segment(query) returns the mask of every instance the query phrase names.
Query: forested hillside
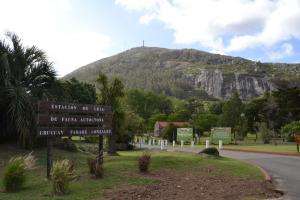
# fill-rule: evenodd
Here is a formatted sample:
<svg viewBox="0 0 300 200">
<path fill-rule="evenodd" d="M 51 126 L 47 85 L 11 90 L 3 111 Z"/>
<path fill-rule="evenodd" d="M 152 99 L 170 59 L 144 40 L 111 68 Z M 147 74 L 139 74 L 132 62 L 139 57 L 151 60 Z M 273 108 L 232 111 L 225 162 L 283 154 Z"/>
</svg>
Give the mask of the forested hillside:
<svg viewBox="0 0 300 200">
<path fill-rule="evenodd" d="M 180 98 L 187 98 L 192 96 L 207 99 L 217 98 L 218 99 L 228 99 L 236 90 L 243 100 L 262 95 L 264 92 L 275 90 L 280 87 L 300 86 L 300 64 L 284 64 L 262 63 L 241 58 L 208 53 L 192 49 L 188 49 L 176 50 L 152 47 L 137 47 L 107 58 L 102 59 L 82 67 L 67 75 L 63 78 L 68 79 L 74 77 L 81 81 L 85 81 L 94 83 L 99 72 L 105 73 L 109 76 L 116 76 L 121 78 L 124 82 L 127 88 L 140 88 Z"/>
</svg>

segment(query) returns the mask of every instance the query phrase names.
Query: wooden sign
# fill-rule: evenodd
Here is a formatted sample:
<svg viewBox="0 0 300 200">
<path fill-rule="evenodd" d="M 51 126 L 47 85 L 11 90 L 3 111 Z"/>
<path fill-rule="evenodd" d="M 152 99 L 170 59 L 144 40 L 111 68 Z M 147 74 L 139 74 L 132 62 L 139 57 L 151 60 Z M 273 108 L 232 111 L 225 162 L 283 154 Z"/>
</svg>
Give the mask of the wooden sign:
<svg viewBox="0 0 300 200">
<path fill-rule="evenodd" d="M 108 114 L 112 112 L 110 106 L 106 106 L 87 104 L 65 103 L 61 102 L 60 102 L 42 101 L 38 103 L 38 108 L 40 112 L 60 113 L 71 113 L 90 114 Z"/>
<path fill-rule="evenodd" d="M 37 133 L 38 131 L 38 136 L 47 137 L 47 178 L 50 178 L 50 174 L 52 163 L 52 136 L 62 137 L 60 136 L 84 136 L 95 135 L 99 136 L 99 153 L 98 157 L 101 162 L 103 161 L 103 135 L 111 135 L 112 133 L 111 126 L 112 128 L 112 110 L 110 106 L 94 105 L 90 104 L 86 104 L 66 103 L 61 102 L 40 101 L 38 104 L 38 116 L 37 120 L 38 126 Z"/>
<path fill-rule="evenodd" d="M 97 125 L 102 124 L 100 125 L 105 125 L 111 124 L 112 119 L 111 115 L 100 116 L 82 115 L 75 115 L 57 114 L 39 114 L 38 119 L 38 124 L 41 125 L 49 125 L 64 126 L 69 125 L 86 126 Z"/>
<path fill-rule="evenodd" d="M 72 136 L 78 135 L 82 136 L 95 135 L 111 135 L 112 114 L 111 106 L 106 106 L 87 104 L 65 103 L 61 102 L 41 101 L 38 104 L 38 127 L 38 136 Z"/>
<path fill-rule="evenodd" d="M 105 135 L 109 135 L 113 132 L 110 131 L 112 130 L 107 128 L 91 127 L 82 128 L 78 127 L 71 128 L 55 127 L 53 128 L 49 127 L 40 127 L 39 129 L 38 127 L 38 132 L 39 136 L 78 136 Z"/>
</svg>

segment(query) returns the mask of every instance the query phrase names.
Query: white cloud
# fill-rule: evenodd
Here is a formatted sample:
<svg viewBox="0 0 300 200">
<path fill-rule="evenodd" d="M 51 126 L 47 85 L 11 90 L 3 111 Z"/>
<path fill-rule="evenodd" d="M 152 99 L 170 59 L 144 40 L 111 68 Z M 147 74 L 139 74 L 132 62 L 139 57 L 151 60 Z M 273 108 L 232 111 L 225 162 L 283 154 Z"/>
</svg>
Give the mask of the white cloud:
<svg viewBox="0 0 300 200">
<path fill-rule="evenodd" d="M 269 59 L 273 61 L 275 61 L 283 58 L 286 57 L 290 56 L 294 54 L 294 50 L 293 46 L 289 43 L 286 43 L 282 44 L 279 50 L 275 51 L 270 51 L 268 54 Z"/>
<path fill-rule="evenodd" d="M 105 57 L 105 50 L 111 43 L 110 38 L 107 36 L 100 33 L 97 33 L 85 27 L 81 27 L 77 24 L 75 19 L 71 16 L 72 8 L 72 2 L 68 0 L 0 0 L 1 9 L 0 16 L 0 34 L 2 35 L 7 31 L 11 31 L 17 33 L 23 41 L 25 45 L 35 45 L 47 52 L 49 60 L 54 62 L 54 65 L 57 70 L 59 75 L 64 75 L 83 65 L 87 64 L 100 58 Z"/>
<path fill-rule="evenodd" d="M 140 20 L 141 23 L 148 23 L 153 20 L 158 20 L 164 23 L 167 28 L 174 31 L 175 42 L 185 44 L 198 43 L 214 52 L 222 52 L 226 53 L 264 46 L 268 48 L 288 41 L 293 38 L 300 39 L 300 0 L 200 0 L 141 0 L 116 0 L 116 4 L 120 5 L 131 11 L 137 11 L 142 13 Z"/>
</svg>

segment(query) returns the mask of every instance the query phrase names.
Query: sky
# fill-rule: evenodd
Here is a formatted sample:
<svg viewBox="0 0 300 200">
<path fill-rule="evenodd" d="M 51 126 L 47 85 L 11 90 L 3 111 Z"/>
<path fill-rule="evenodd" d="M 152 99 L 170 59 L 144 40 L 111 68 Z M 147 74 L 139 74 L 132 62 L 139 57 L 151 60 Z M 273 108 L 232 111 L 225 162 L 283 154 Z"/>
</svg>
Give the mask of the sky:
<svg viewBox="0 0 300 200">
<path fill-rule="evenodd" d="M 146 46 L 152 46 L 170 48 L 192 48 L 215 53 L 242 57 L 257 61 L 268 62 L 279 62 L 300 63 L 300 0 L 0 0 L 1 9 L 0 16 L 0 38 L 4 40 L 6 31 L 15 32 L 22 40 L 25 46 L 35 45 L 46 52 L 49 59 L 53 64 L 59 76 L 65 75 L 80 67 L 105 57 L 113 55 L 134 47 L 141 46 L 144 39 Z"/>
</svg>

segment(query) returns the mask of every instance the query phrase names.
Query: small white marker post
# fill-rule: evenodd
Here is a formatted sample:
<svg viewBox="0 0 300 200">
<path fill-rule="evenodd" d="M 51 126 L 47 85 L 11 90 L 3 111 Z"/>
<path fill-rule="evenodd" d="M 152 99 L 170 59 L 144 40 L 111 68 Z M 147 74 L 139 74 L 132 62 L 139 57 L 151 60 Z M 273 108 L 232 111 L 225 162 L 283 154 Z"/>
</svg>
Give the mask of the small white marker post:
<svg viewBox="0 0 300 200">
<path fill-rule="evenodd" d="M 168 140 L 165 140 L 165 145 L 167 148 L 168 144 Z"/>
<path fill-rule="evenodd" d="M 223 149 L 223 147 L 222 140 L 219 140 L 219 150 Z"/>
<path fill-rule="evenodd" d="M 162 151 L 163 149 L 164 141 L 162 139 L 160 142 L 161 147 L 160 145 Z"/>
<path fill-rule="evenodd" d="M 152 143 L 155 147 L 155 139 L 154 140 L 153 138 Z"/>
<path fill-rule="evenodd" d="M 173 139 L 173 148 L 175 148 L 175 141 Z"/>
<path fill-rule="evenodd" d="M 181 148 L 183 148 L 184 143 L 185 142 L 181 140 Z"/>
<path fill-rule="evenodd" d="M 191 141 L 191 146 L 193 149 L 194 145 L 194 141 Z"/>
<path fill-rule="evenodd" d="M 151 146 L 151 139 L 148 140 L 148 145 Z"/>
<path fill-rule="evenodd" d="M 209 148 L 209 140 L 206 140 L 206 148 Z"/>
</svg>

